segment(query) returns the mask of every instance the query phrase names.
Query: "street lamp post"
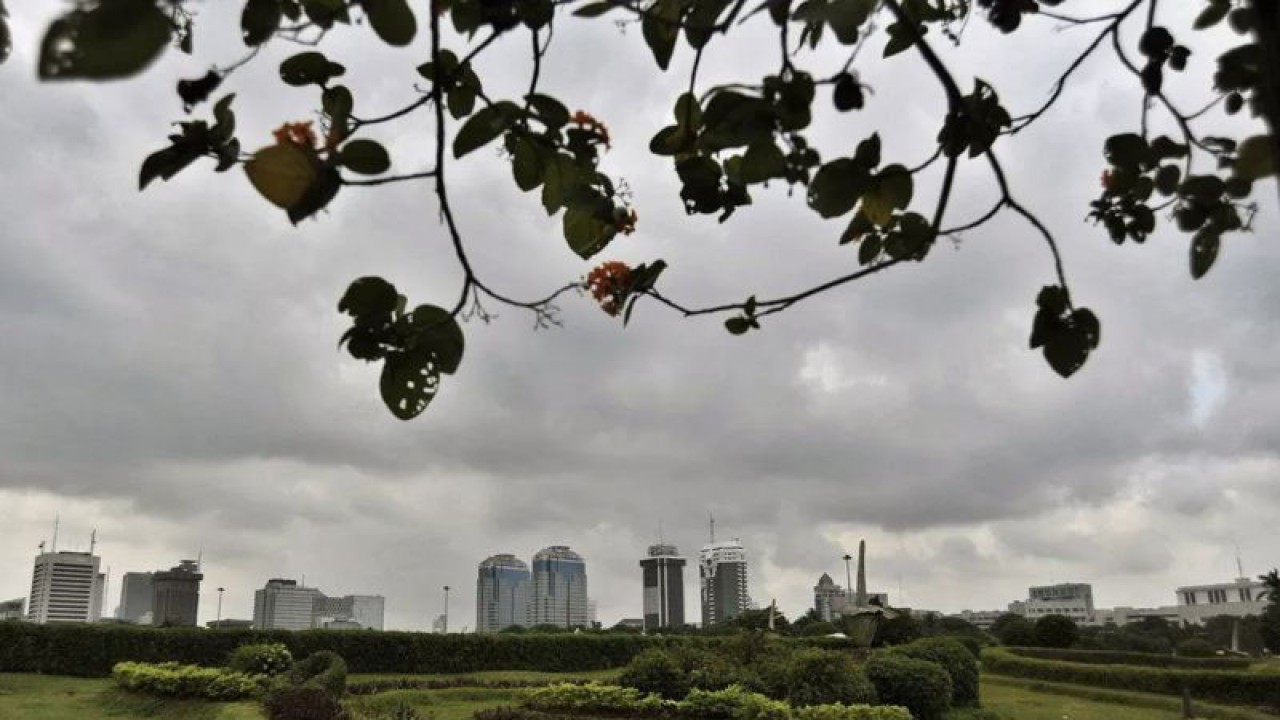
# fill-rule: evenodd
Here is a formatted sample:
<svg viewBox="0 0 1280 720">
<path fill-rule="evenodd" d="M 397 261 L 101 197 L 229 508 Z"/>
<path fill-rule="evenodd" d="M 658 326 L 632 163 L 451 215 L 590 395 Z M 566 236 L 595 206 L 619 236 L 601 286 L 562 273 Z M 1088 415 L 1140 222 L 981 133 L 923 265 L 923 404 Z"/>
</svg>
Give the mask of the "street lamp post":
<svg viewBox="0 0 1280 720">
<path fill-rule="evenodd" d="M 846 553 L 843 557 L 846 565 L 846 587 L 847 597 L 851 598 L 853 593 L 852 589 L 850 565 L 852 559 L 851 555 Z"/>
<path fill-rule="evenodd" d="M 448 634 L 448 621 L 449 603 L 448 605 L 450 587 L 447 585 L 443 586 L 444 594 L 444 614 L 443 633 Z"/>
<path fill-rule="evenodd" d="M 220 628 L 221 626 L 221 618 L 222 604 L 224 589 L 223 587 L 217 587 L 218 596 L 217 613 L 216 618 L 215 627 Z"/>
</svg>

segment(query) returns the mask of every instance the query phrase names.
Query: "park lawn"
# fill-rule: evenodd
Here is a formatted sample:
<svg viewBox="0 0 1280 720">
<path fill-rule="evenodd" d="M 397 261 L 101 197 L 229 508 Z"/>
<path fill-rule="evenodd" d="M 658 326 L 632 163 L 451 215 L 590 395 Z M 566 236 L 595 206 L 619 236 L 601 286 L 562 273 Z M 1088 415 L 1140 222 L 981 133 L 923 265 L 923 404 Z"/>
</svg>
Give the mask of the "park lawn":
<svg viewBox="0 0 1280 720">
<path fill-rule="evenodd" d="M 1112 717 L 1127 720 L 1173 720 L 1182 718 L 1181 699 L 1165 695 L 1104 689 L 1079 685 L 1038 681 L 983 674 L 981 689 L 982 705 L 1006 718 L 1036 720 L 1088 720 Z M 1245 708 L 1193 702 L 1196 717 L 1211 720 L 1276 720 L 1277 716 Z"/>
<path fill-rule="evenodd" d="M 180 701 L 151 698 L 117 691 L 109 678 L 79 678 L 30 674 L 0 674 L 0 718 L 7 720 L 118 720 L 134 718 L 153 718 L 160 720 L 263 720 L 258 705 L 253 701 L 220 703 L 200 701 Z"/>
</svg>

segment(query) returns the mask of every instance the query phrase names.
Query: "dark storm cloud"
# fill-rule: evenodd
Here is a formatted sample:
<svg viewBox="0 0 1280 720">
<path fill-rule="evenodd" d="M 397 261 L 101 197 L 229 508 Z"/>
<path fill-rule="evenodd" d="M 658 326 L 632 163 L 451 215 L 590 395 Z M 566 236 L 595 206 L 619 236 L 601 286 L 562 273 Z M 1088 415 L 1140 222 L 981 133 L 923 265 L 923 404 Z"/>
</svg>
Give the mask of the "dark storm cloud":
<svg viewBox="0 0 1280 720">
<path fill-rule="evenodd" d="M 116 566 L 158 567 L 200 543 L 240 602 L 269 575 L 304 573 L 330 591 L 387 593 L 392 624 L 427 627 L 443 583 L 465 588 L 483 556 L 568 542 L 589 558 L 592 590 L 606 619 L 636 615 L 635 559 L 660 531 L 691 557 L 705 537 L 708 511 L 758 559 L 752 591 L 799 614 L 817 574 L 841 570 L 839 556 L 870 536 L 881 588 L 902 582 L 918 607 L 1003 606 L 1049 566 L 1090 576 L 1132 602 L 1165 602 L 1172 556 L 1189 557 L 1198 539 L 1176 530 L 1194 520 L 1218 543 L 1237 517 L 1263 518 L 1280 500 L 1257 468 L 1274 468 L 1280 389 L 1274 369 L 1280 338 L 1273 320 L 1276 216 L 1266 192 L 1255 236 L 1229 242 L 1212 274 L 1197 284 L 1186 278 L 1186 237 L 1164 232 L 1141 247 L 1115 247 L 1081 219 L 1102 165 L 1101 139 L 1136 122 L 1138 95 L 1099 59 L 1084 66 L 1054 116 L 999 148 L 1019 197 L 1055 228 L 1077 299 L 1103 316 L 1104 345 L 1076 378 L 1063 383 L 1025 346 L 1037 290 L 1054 279 L 1043 242 L 1017 217 L 1005 217 L 912 265 L 811 300 L 744 338 L 728 337 L 717 319 L 687 320 L 647 303 L 624 332 L 583 298 L 564 298 L 561 329 L 534 332 L 522 311 L 497 306 L 495 324 L 470 323 L 466 362 L 419 421 L 396 422 L 377 402 L 377 371 L 335 351 L 343 325 L 333 306 L 351 278 L 383 273 L 414 301 L 449 305 L 456 298 L 458 274 L 428 186 L 346 189 L 323 218 L 294 230 L 236 172 L 216 177 L 203 165 L 137 194 L 136 166 L 179 114 L 169 80 L 202 72 L 200 64 L 171 55 L 143 79 L 103 88 L 35 85 L 29 74 L 37 26 L 58 7 L 49 2 L 15 17 L 16 54 L 0 72 L 0 94 L 21 99 L 0 116 L 0 219 L 0 496 L 7 504 L 2 595 L 21 592 L 28 555 L 53 512 L 109 517 Z M 822 221 L 776 186 L 726 224 L 682 214 L 668 162 L 643 150 L 687 78 L 655 75 L 635 30 L 590 32 L 561 27 L 545 71 L 551 90 L 608 121 L 617 145 L 604 167 L 627 178 L 641 216 L 639 231 L 610 248 L 610 258 L 671 261 L 663 291 L 692 305 L 793 292 L 854 264 L 853 249 L 835 247 L 841 224 Z M 535 199 L 512 188 L 507 166 L 488 148 L 451 167 L 451 192 L 476 265 L 493 285 L 527 298 L 585 273 Z M 867 113 L 821 120 L 817 135 L 830 156 L 880 127 L 887 158 L 915 165 L 935 130 L 943 99 L 915 61 L 904 57 L 870 68 L 864 77 L 877 90 Z M 1033 31 L 1000 43 L 975 19 L 954 66 L 962 78 L 980 67 L 1012 109 L 1031 108 L 1045 96 L 1041 78 L 1087 36 Z M 313 94 L 279 86 L 274 63 L 294 49 L 280 48 L 231 78 L 244 145 L 253 149 L 281 122 L 310 117 Z M 386 112 L 412 97 L 411 51 L 370 50 L 365 27 L 335 35 L 332 54 L 348 64 L 359 111 Z M 404 173 L 430 165 L 427 116 L 412 116 L 405 125 L 377 132 Z M 995 198 L 985 167 L 963 165 L 947 224 L 977 218 Z M 521 43 L 506 43 L 480 69 L 494 97 L 522 93 Z M 774 58 L 713 49 L 704 60 L 702 83 L 772 68 Z M 1214 357 L 1226 390 L 1197 420 L 1195 357 Z M 237 57 L 236 37 L 219 29 L 205 45 L 220 60 Z M 231 27 L 223 8 L 207 7 L 207 27 Z M 916 201 L 928 207 L 937 178 L 921 178 Z M 589 77 L 575 71 L 584 56 L 594 63 Z"/>
</svg>

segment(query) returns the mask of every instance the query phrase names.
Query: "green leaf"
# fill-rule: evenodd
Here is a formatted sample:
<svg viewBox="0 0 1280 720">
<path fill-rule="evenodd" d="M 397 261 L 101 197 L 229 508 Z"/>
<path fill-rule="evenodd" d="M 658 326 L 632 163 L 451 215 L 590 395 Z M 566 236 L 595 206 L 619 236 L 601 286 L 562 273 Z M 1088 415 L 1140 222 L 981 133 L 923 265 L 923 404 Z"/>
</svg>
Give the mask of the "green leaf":
<svg viewBox="0 0 1280 720">
<path fill-rule="evenodd" d="M 772 178 L 784 176 L 786 168 L 784 154 L 771 140 L 752 144 L 743 156 L 741 166 L 741 182 L 749 184 L 763 182 Z"/>
<path fill-rule="evenodd" d="M 449 374 L 456 372 L 462 360 L 465 348 L 465 340 L 463 332 L 456 320 L 448 311 L 433 305 L 420 305 L 407 315 L 404 322 L 408 329 L 407 350 L 414 351 L 426 351 L 431 354 L 439 372 Z"/>
<path fill-rule="evenodd" d="M 380 382 L 380 392 L 385 405 L 397 418 L 407 421 L 421 414 L 431 402 L 438 390 L 440 381 L 439 373 L 430 355 L 425 352 L 392 352 L 387 354 Z"/>
<path fill-rule="evenodd" d="M 526 96 L 526 100 L 539 118 L 550 130 L 557 130 L 569 123 L 570 114 L 567 108 L 559 100 L 546 95 L 534 93 Z"/>
<path fill-rule="evenodd" d="M 733 317 L 725 320 L 725 327 L 732 335 L 742 335 L 749 331 L 752 327 L 750 319 L 743 317 Z"/>
<path fill-rule="evenodd" d="M 522 191 L 530 191 L 542 184 L 544 175 L 542 157 L 537 148 L 532 141 L 522 136 L 515 136 L 510 145 L 514 178 L 517 185 Z"/>
<path fill-rule="evenodd" d="M 859 262 L 863 265 L 868 265 L 875 261 L 881 253 L 883 248 L 883 242 L 879 236 L 873 234 L 867 236 L 860 242 L 859 249 Z"/>
<path fill-rule="evenodd" d="M 322 110 L 329 116 L 332 127 L 338 129 L 339 137 L 344 139 L 348 131 L 350 116 L 353 109 L 353 98 L 349 89 L 344 86 L 334 86 L 325 90 L 322 94 Z"/>
<path fill-rule="evenodd" d="M 272 37 L 276 31 L 281 21 L 281 9 L 278 0 L 247 0 L 241 15 L 241 27 L 243 43 L 251 47 L 260 45 Z"/>
<path fill-rule="evenodd" d="M 869 179 L 865 171 L 852 160 L 841 158 L 828 163 L 819 168 L 809 186 L 808 193 L 808 204 L 824 218 L 838 217 L 852 210 L 867 187 Z"/>
<path fill-rule="evenodd" d="M 907 207 L 913 194 L 913 183 L 911 174 L 902 165 L 890 165 L 878 174 L 863 195 L 861 210 L 872 222 L 881 227 L 887 227 L 893 219 L 893 210 Z"/>
<path fill-rule="evenodd" d="M 605 248 L 616 233 L 616 228 L 602 221 L 589 212 L 575 207 L 570 207 L 564 212 L 563 227 L 564 236 L 571 249 L 583 259 L 588 259 Z"/>
<path fill-rule="evenodd" d="M 862 109 L 864 105 L 864 98 L 862 88 L 855 78 L 850 73 L 844 73 L 835 81 L 833 93 L 833 104 L 838 111 L 843 112 Z"/>
<path fill-rule="evenodd" d="M 388 315 L 396 308 L 398 301 L 398 293 L 395 286 L 380 277 L 366 276 L 357 279 L 351 283 L 338 303 L 338 311 L 349 315 L 354 318 L 363 316 Z"/>
<path fill-rule="evenodd" d="M 368 139 L 357 139 L 347 143 L 341 148 L 337 158 L 339 164 L 357 173 L 368 175 L 376 175 L 387 171 L 390 166 L 390 158 L 384 147 L 375 141 Z"/>
<path fill-rule="evenodd" d="M 916 40 L 916 31 L 901 22 L 896 22 L 886 27 L 890 38 L 883 52 L 883 57 L 889 57 L 900 53 L 910 48 Z"/>
<path fill-rule="evenodd" d="M 453 150 L 455 158 L 460 158 L 494 140 L 510 128 L 519 112 L 519 108 L 508 101 L 501 101 L 493 105 L 482 108 L 473 115 L 462 125 L 454 139 Z"/>
<path fill-rule="evenodd" d="M 417 28 L 416 19 L 406 0 L 360 0 L 371 26 L 377 35 L 387 44 L 398 47 L 410 44 L 415 37 Z"/>
<path fill-rule="evenodd" d="M 303 149 L 297 145 L 288 142 L 267 146 L 257 151 L 245 165 L 246 175 L 254 186 L 269 202 L 283 209 L 288 209 L 299 203 L 316 179 L 318 162 L 313 151 Z"/>
<path fill-rule="evenodd" d="M 632 270 L 632 293 L 642 293 L 653 288 L 658 278 L 667 267 L 667 263 L 663 260 L 659 259 L 650 264 L 642 264 Z"/>
<path fill-rule="evenodd" d="M 1190 249 L 1190 266 L 1193 279 L 1200 279 L 1211 269 L 1218 256 L 1220 245 L 1220 236 L 1217 231 L 1207 227 L 1194 234 Z"/>
<path fill-rule="evenodd" d="M 1203 201 L 1215 201 L 1225 192 L 1225 183 L 1215 175 L 1192 175 L 1183 180 L 1179 188 L 1179 196 L 1190 197 Z"/>
<path fill-rule="evenodd" d="M 658 0 L 660 1 L 646 12 L 642 21 L 642 35 L 650 49 L 658 66 L 664 71 L 668 68 L 679 33 L 679 20 L 681 9 L 680 0 Z"/>
<path fill-rule="evenodd" d="M 674 107 L 673 113 L 678 127 L 694 131 L 702 124 L 702 109 L 695 95 L 686 92 L 678 97 Z"/>
<path fill-rule="evenodd" d="M 1132 133 L 1113 135 L 1107 139 L 1104 146 L 1104 155 L 1109 162 L 1119 168 L 1134 169 L 1148 165 L 1151 161 L 1151 151 L 1145 139 L 1140 135 Z"/>
<path fill-rule="evenodd" d="M 545 176 L 541 199 L 547 214 L 551 215 L 564 206 L 566 197 L 578 182 L 579 170 L 572 158 L 562 153 L 557 152 L 544 166 Z"/>
<path fill-rule="evenodd" d="M 1268 135 L 1254 135 L 1243 140 L 1238 147 L 1234 168 L 1234 176 L 1244 180 L 1253 181 L 1275 174 L 1277 170 L 1274 164 L 1273 138 Z"/>
<path fill-rule="evenodd" d="M 150 182 L 157 178 L 168 180 L 203 155 L 203 150 L 200 146 L 189 143 L 175 143 L 174 145 L 151 154 L 144 161 L 141 168 L 139 178 L 139 190 L 145 189 Z"/>
<path fill-rule="evenodd" d="M 61 16 L 50 25 L 43 39 L 38 67 L 38 75 L 41 80 L 111 80 L 133 76 L 147 67 L 161 54 L 170 39 L 171 27 L 168 19 L 153 0 L 116 0 L 92 5 L 83 4 Z"/>
<path fill-rule="evenodd" d="M 1232 9 L 1229 0 L 1212 0 L 1209 4 L 1197 17 L 1192 27 L 1197 30 L 1202 30 L 1213 26 L 1220 22 L 1227 14 Z"/>
<path fill-rule="evenodd" d="M 573 16 L 588 18 L 592 18 L 600 16 L 616 8 L 623 7 L 619 4 L 608 0 L 604 0 L 599 2 L 592 2 L 582 6 L 573 12 Z"/>
<path fill-rule="evenodd" d="M 340 64 L 329 61 L 326 56 L 318 52 L 310 51 L 293 55 L 282 62 L 279 69 L 281 79 L 287 84 L 294 86 L 304 86 L 312 84 L 323 85 L 330 79 L 345 74 L 345 67 Z"/>
<path fill-rule="evenodd" d="M 331 167 L 324 167 L 318 173 L 313 181 L 298 201 L 287 209 L 287 216 L 294 225 L 325 208 L 337 194 L 341 186 L 341 178 L 337 170 Z"/>
<path fill-rule="evenodd" d="M 853 160 L 867 170 L 873 169 L 879 165 L 881 160 L 881 141 L 878 133 L 873 133 L 872 135 L 860 142 L 855 151 Z"/>
</svg>

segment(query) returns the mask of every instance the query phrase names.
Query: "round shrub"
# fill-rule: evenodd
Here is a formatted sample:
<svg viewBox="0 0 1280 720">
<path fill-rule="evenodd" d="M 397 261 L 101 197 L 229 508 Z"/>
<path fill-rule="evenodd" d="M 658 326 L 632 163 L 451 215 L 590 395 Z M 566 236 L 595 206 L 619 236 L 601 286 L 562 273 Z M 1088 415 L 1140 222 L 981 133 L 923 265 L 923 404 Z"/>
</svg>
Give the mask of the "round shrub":
<svg viewBox="0 0 1280 720">
<path fill-rule="evenodd" d="M 790 649 L 776 645 L 771 645 L 758 653 L 742 668 L 742 684 L 749 690 L 775 700 L 782 700 L 787 697 L 790 680 L 792 653 Z"/>
<path fill-rule="evenodd" d="M 837 703 L 850 704 L 873 704 L 875 700 L 875 688 L 857 666 L 849 655 L 838 651 L 815 649 L 807 649 L 796 653 L 791 663 L 787 689 L 787 699 L 795 706 L 807 706 Z"/>
<path fill-rule="evenodd" d="M 1075 622 L 1069 618 L 1061 615 L 1047 615 L 1035 621 L 1035 645 L 1039 647 L 1060 648 L 1071 648 L 1079 638 L 1079 629 Z"/>
<path fill-rule="evenodd" d="M 993 632 L 1003 645 L 1015 647 L 1037 646 L 1036 624 L 1026 618 L 1015 616 L 997 629 L 993 627 Z"/>
<path fill-rule="evenodd" d="M 285 645 L 278 643 L 259 643 L 240 646 L 233 651 L 228 659 L 227 666 L 231 670 L 247 674 L 278 675 L 288 670 L 293 663 L 293 656 Z"/>
<path fill-rule="evenodd" d="M 948 674 L 952 688 L 952 704 L 957 707 L 976 707 L 980 706 L 979 695 L 979 679 L 980 669 L 978 661 L 969 651 L 960 639 L 951 637 L 935 637 L 921 639 L 890 651 L 937 664 Z"/>
<path fill-rule="evenodd" d="M 887 705 L 899 705 L 907 708 L 915 720 L 941 720 L 948 711 L 952 694 L 950 678 L 943 668 L 934 663 L 905 656 L 897 653 L 880 652 L 871 656 L 863 669 L 874 686 L 880 702 Z"/>
<path fill-rule="evenodd" d="M 619 684 L 625 687 L 634 688 L 642 692 L 656 694 L 666 699 L 677 700 L 684 698 L 690 690 L 690 679 L 679 661 L 671 653 L 658 649 L 650 649 L 639 654 L 626 666 L 619 678 Z"/>
<path fill-rule="evenodd" d="M 1197 658 L 1206 658 L 1216 656 L 1216 648 L 1209 642 L 1200 638 L 1189 638 L 1177 644 L 1177 655 L 1182 657 Z"/>
<path fill-rule="evenodd" d="M 338 654 L 328 651 L 317 651 L 301 661 L 294 663 L 287 676 L 288 683 L 294 686 L 317 687 L 331 694 L 336 698 L 341 697 L 345 691 L 347 672 L 346 662 Z"/>
<path fill-rule="evenodd" d="M 313 686 L 294 686 L 279 688 L 270 692 L 264 701 L 264 709 L 268 720 L 342 720 L 345 716 L 345 712 L 335 696 L 322 688 Z"/>
<path fill-rule="evenodd" d="M 728 658 L 720 654 L 699 648 L 685 647 L 675 652 L 682 669 L 687 673 L 691 687 L 703 690 L 719 690 L 744 682 L 743 673 L 737 665 Z"/>
</svg>

